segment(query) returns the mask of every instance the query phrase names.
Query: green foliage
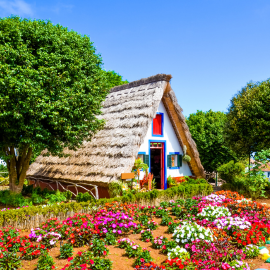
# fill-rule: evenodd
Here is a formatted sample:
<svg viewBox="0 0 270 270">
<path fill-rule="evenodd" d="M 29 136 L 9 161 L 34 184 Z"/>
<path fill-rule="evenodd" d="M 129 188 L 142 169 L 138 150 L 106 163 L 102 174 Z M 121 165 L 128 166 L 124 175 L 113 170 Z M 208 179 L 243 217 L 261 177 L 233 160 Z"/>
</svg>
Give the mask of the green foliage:
<svg viewBox="0 0 270 270">
<path fill-rule="evenodd" d="M 196 113 L 192 114 L 186 119 L 186 123 L 188 124 L 192 137 L 196 143 L 200 155 L 200 159 L 204 168 L 207 172 L 211 172 L 216 171 L 217 168 L 223 164 L 232 160 L 237 160 L 236 155 L 230 148 L 225 145 L 224 132 L 225 127 L 227 119 L 226 114 L 222 112 L 215 112 L 211 110 L 206 112 L 198 111 Z"/>
<path fill-rule="evenodd" d="M 175 179 L 174 179 L 169 175 L 167 179 L 167 184 L 171 186 L 177 185 L 176 184 L 176 183 Z"/>
<path fill-rule="evenodd" d="M 35 204 L 42 204 L 47 202 L 51 204 L 58 202 L 64 202 L 70 199 L 72 195 L 73 194 L 69 191 L 63 192 L 51 190 L 46 189 L 42 190 L 38 187 L 34 188 L 33 185 L 24 185 L 22 191 L 22 193 L 18 194 L 11 194 L 9 190 L 6 190 L 0 191 L 0 202 L 6 205 L 8 205 L 18 207 L 27 206 Z M 28 196 L 29 197 L 24 197 L 24 196 Z"/>
<path fill-rule="evenodd" d="M 130 258 L 140 256 L 138 255 L 142 252 L 142 248 L 138 245 L 127 245 L 125 248 L 126 255 Z"/>
<path fill-rule="evenodd" d="M 73 247 L 70 243 L 66 243 L 62 245 L 60 249 L 60 254 L 59 258 L 64 259 L 68 259 L 66 258 L 72 257 L 73 253 Z"/>
<path fill-rule="evenodd" d="M 99 257 L 106 256 L 108 254 L 109 250 L 105 244 L 105 242 L 99 239 L 94 239 L 90 245 L 90 248 L 93 253 L 93 254 L 95 257 Z"/>
<path fill-rule="evenodd" d="M 254 163 L 251 167 L 250 169 L 245 176 L 245 186 L 250 196 L 254 199 L 256 199 L 260 197 L 265 197 L 264 192 L 265 194 L 265 188 L 268 186 L 269 182 L 268 178 L 267 178 L 261 168 L 265 168 L 269 162 L 270 158 L 270 149 L 268 150 L 263 150 L 259 152 L 256 153 L 254 157 Z"/>
<path fill-rule="evenodd" d="M 10 194 L 10 191 L 8 190 L 3 190 L 1 191 L 0 192 L 0 201 L 2 204 L 9 205 L 17 207 L 28 206 L 26 205 L 31 205 L 31 199 L 26 199 L 20 194 Z"/>
<path fill-rule="evenodd" d="M 227 163 L 220 166 L 217 170 L 219 174 L 219 177 L 227 182 L 232 184 L 244 173 L 245 169 L 245 164 L 244 164 L 240 162 L 234 162 L 232 159 L 231 161 Z"/>
<path fill-rule="evenodd" d="M 40 204 L 44 202 L 44 200 L 40 195 L 35 192 L 33 192 L 31 196 L 31 201 L 35 204 Z M 17 193 L 16 196 L 18 195 Z"/>
<path fill-rule="evenodd" d="M 88 193 L 90 192 L 87 192 L 83 193 L 79 192 L 75 199 L 76 199 L 77 202 L 90 202 L 95 200 L 93 196 Z"/>
<path fill-rule="evenodd" d="M 115 234 L 111 233 L 106 233 L 106 236 L 104 240 L 106 245 L 115 245 L 116 243 L 116 239 Z"/>
<path fill-rule="evenodd" d="M 104 120 L 97 117 L 101 112 L 101 104 L 107 94 L 108 87 L 106 74 L 102 69 L 102 60 L 100 55 L 96 54 L 93 44 L 88 36 L 83 36 L 60 25 L 54 25 L 49 21 L 21 19 L 18 17 L 0 18 L 0 105 L 0 127 L 1 133 L 0 142 L 1 156 L 10 161 L 11 166 L 9 168 L 11 182 L 11 190 L 17 193 L 21 190 L 28 166 L 33 152 L 39 153 L 46 148 L 46 154 L 61 155 L 66 147 L 75 150 L 79 148 L 85 138 L 90 139 L 92 134 L 104 127 Z M 15 148 L 19 154 L 18 159 L 15 158 Z"/>
<path fill-rule="evenodd" d="M 160 225 L 164 226 L 168 226 L 170 222 L 174 221 L 173 220 L 172 217 L 168 216 L 169 215 L 164 215 L 162 218 Z"/>
<path fill-rule="evenodd" d="M 93 262 L 94 262 L 91 266 L 91 270 L 111 270 L 112 268 L 112 261 L 109 259 L 97 257 L 95 258 L 93 258 Z"/>
<path fill-rule="evenodd" d="M 185 176 L 185 178 L 186 182 L 181 183 L 183 184 L 187 184 L 185 183 L 192 184 L 200 184 L 204 183 L 204 184 L 208 183 L 204 178 L 200 178 L 194 179 L 187 176 Z"/>
<path fill-rule="evenodd" d="M 40 270 L 50 270 L 53 268 L 51 267 L 55 265 L 55 263 L 53 259 L 47 252 L 43 252 L 41 256 L 40 256 L 38 260 L 38 264 L 37 269 Z"/>
<path fill-rule="evenodd" d="M 153 191 L 141 193 L 136 193 L 131 199 L 125 196 L 107 199 L 100 199 L 93 202 L 69 202 L 71 203 L 49 205 L 45 207 L 37 206 L 31 206 L 24 208 L 17 209 L 6 211 L 0 211 L 0 225 L 3 225 L 3 221 L 17 221 L 22 222 L 30 217 L 34 216 L 38 214 L 42 215 L 49 218 L 48 213 L 52 213 L 56 215 L 59 213 L 65 213 L 69 211 L 77 212 L 83 209 L 90 209 L 104 205 L 106 203 L 111 203 L 115 201 L 122 202 L 133 202 L 133 198 L 136 202 L 145 201 L 150 201 L 153 199 L 154 195 L 163 200 L 171 199 L 177 196 L 178 197 L 186 198 L 191 197 L 198 195 L 210 195 L 213 191 L 213 187 L 208 184 L 181 184 L 181 185 L 164 190 L 160 191 L 156 190 L 153 195 L 150 195 Z M 0 200 L 3 193 L 0 192 Z"/>
<path fill-rule="evenodd" d="M 259 253 L 259 249 L 258 246 L 254 245 L 248 245 L 243 248 L 243 252 L 246 256 L 248 258 L 254 258 L 258 257 Z"/>
<path fill-rule="evenodd" d="M 138 171 L 136 170 L 141 170 L 146 171 L 148 169 L 148 165 L 144 163 L 143 162 L 139 157 L 137 160 L 136 158 L 134 165 L 132 169 L 133 170 L 136 172 Z"/>
<path fill-rule="evenodd" d="M 60 192 L 58 189 L 55 194 L 46 194 L 45 198 L 48 199 L 49 203 L 52 203 L 63 202 L 67 200 L 66 195 L 68 193 L 64 192 Z"/>
<path fill-rule="evenodd" d="M 184 155 L 183 157 L 183 161 L 185 161 L 189 163 L 191 161 L 191 157 L 188 155 Z"/>
<path fill-rule="evenodd" d="M 142 265 L 144 263 L 142 262 L 147 263 L 148 263 L 154 260 L 153 259 L 151 256 L 149 251 L 147 250 L 143 250 L 136 259 L 134 263 L 134 266 L 138 265 Z"/>
<path fill-rule="evenodd" d="M 122 183 L 119 181 L 113 181 L 109 183 L 108 188 L 110 196 L 111 197 L 116 197 L 121 195 L 123 191 L 122 188 Z"/>
<path fill-rule="evenodd" d="M 269 79 L 265 81 L 256 83 L 250 82 L 232 98 L 227 117 L 227 123 L 225 132 L 226 134 L 226 140 L 232 149 L 248 157 L 253 153 L 269 148 L 270 142 L 270 81 Z"/>
<path fill-rule="evenodd" d="M 129 83 L 127 80 L 123 81 L 122 76 L 117 73 L 114 71 L 104 71 L 104 74 L 107 85 L 107 89 L 109 89 L 115 86 L 121 85 Z"/>
<path fill-rule="evenodd" d="M 268 164 L 270 157 L 270 150 L 263 150 L 256 153 L 254 157 L 254 165 L 253 163 L 246 173 L 245 169 L 245 165 L 241 163 L 233 163 L 232 161 L 227 164 L 225 164 L 218 169 L 220 173 L 221 178 L 227 181 L 227 184 L 223 185 L 223 189 L 228 189 L 239 192 L 240 194 L 245 195 L 252 198 L 252 199 L 256 199 L 260 197 L 265 197 L 265 189 L 269 184 L 269 180 L 265 175 L 262 170 Z"/>
<path fill-rule="evenodd" d="M 6 270 L 10 270 L 19 269 L 21 266 L 21 259 L 16 253 L 6 252 L 2 252 L 3 256 L 4 257 L 0 257 L 0 269 Z"/>
<path fill-rule="evenodd" d="M 1 163 L 0 164 L 0 172 L 3 173 L 3 172 L 8 173 L 8 169 L 7 166 L 6 166 Z"/>
<path fill-rule="evenodd" d="M 149 217 L 146 215 L 142 215 L 138 217 L 138 220 L 140 223 L 141 224 L 144 226 L 146 226 L 149 220 Z"/>
</svg>

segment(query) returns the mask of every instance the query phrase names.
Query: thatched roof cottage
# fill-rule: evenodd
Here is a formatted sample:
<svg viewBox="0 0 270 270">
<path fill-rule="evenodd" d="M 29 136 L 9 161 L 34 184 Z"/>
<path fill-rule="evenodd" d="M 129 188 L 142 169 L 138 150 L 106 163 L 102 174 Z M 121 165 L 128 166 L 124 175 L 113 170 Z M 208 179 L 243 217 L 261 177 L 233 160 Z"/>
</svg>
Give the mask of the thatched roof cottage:
<svg viewBox="0 0 270 270">
<path fill-rule="evenodd" d="M 188 175 L 199 178 L 205 176 L 203 167 L 200 160 L 196 145 L 191 136 L 181 108 L 178 104 L 175 94 L 170 85 L 171 75 L 160 74 L 112 88 L 103 105 L 103 110 L 102 118 L 106 120 L 105 128 L 97 133 L 90 142 L 85 142 L 79 150 L 75 151 L 65 150 L 71 155 L 66 158 L 39 156 L 29 169 L 26 177 L 31 180 L 56 183 L 58 187 L 68 183 L 78 184 L 82 186 L 89 184 L 98 186 L 99 196 L 107 196 L 107 188 L 109 182 L 120 178 L 122 173 L 131 172 L 135 159 L 139 156 L 147 163 L 157 182 L 158 188 L 167 189 L 167 176 L 175 177 Z M 184 147 L 192 160 L 188 163 L 182 160 Z"/>
</svg>

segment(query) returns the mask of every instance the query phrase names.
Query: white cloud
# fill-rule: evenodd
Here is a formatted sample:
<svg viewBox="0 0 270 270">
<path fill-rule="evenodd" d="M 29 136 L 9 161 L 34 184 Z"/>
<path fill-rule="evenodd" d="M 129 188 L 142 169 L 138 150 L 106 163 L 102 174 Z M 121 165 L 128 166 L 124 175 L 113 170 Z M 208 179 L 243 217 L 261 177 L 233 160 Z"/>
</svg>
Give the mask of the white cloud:
<svg viewBox="0 0 270 270">
<path fill-rule="evenodd" d="M 27 3 L 23 0 L 0 0 L 0 12 L 1 16 L 19 15 L 20 16 L 32 16 L 33 14 L 33 10 L 30 4 Z"/>
</svg>

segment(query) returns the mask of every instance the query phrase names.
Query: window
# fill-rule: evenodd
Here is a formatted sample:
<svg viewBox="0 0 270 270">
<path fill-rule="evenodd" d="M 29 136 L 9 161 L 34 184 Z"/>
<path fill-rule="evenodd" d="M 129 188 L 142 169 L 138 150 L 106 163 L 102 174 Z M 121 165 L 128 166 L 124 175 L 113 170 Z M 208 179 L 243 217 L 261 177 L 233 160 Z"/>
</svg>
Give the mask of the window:
<svg viewBox="0 0 270 270">
<path fill-rule="evenodd" d="M 178 161 L 177 163 L 178 159 L 178 155 L 171 155 L 171 167 L 178 167 Z"/>
<path fill-rule="evenodd" d="M 147 154 L 144 152 L 139 152 L 137 158 L 140 158 L 143 162 L 144 163 L 148 165 L 149 168 L 149 155 L 145 155 Z"/>
<path fill-rule="evenodd" d="M 179 152 L 172 152 L 174 153 L 169 153 L 169 155 L 167 155 L 167 167 L 171 169 L 179 169 L 182 165 L 182 154 L 181 156 Z"/>
<path fill-rule="evenodd" d="M 268 178 L 270 178 L 270 172 L 268 172 Z"/>
<path fill-rule="evenodd" d="M 153 120 L 153 130 L 152 135 L 155 136 L 163 136 L 163 113 L 157 113 L 155 118 Z"/>
</svg>

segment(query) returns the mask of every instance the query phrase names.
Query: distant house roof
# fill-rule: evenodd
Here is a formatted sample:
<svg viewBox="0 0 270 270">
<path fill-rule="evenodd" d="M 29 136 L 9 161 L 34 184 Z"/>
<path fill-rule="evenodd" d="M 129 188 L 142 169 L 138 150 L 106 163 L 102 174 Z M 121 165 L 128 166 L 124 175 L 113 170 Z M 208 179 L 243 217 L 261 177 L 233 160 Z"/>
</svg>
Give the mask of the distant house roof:
<svg viewBox="0 0 270 270">
<path fill-rule="evenodd" d="M 161 74 L 157 75 L 112 88 L 104 102 L 101 117 L 106 120 L 105 127 L 94 136 L 90 142 L 85 141 L 80 149 L 73 151 L 66 149 L 63 152 L 71 155 L 66 158 L 40 155 L 30 167 L 27 173 L 27 179 L 34 179 L 67 180 L 75 182 L 97 184 L 101 186 L 105 186 L 111 181 L 119 178 L 122 172 L 130 172 L 133 166 L 140 147 L 143 142 L 149 127 L 162 100 L 172 123 L 177 137 L 182 147 L 187 145 L 187 154 L 192 158 L 189 164 L 191 170 L 194 176 L 199 177 L 205 177 L 204 169 L 200 161 L 196 145 L 192 138 L 187 125 L 181 108 L 178 104 L 176 97 L 170 86 L 171 75 Z"/>
<path fill-rule="evenodd" d="M 269 171 L 270 173 L 270 162 L 265 166 L 267 167 L 261 168 L 262 171 L 267 172 Z M 255 162 L 252 158 L 250 162 L 252 163 L 250 164 L 252 164 L 256 163 Z"/>
</svg>

